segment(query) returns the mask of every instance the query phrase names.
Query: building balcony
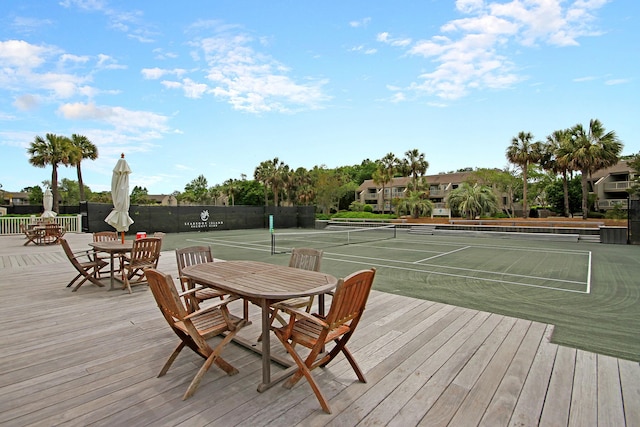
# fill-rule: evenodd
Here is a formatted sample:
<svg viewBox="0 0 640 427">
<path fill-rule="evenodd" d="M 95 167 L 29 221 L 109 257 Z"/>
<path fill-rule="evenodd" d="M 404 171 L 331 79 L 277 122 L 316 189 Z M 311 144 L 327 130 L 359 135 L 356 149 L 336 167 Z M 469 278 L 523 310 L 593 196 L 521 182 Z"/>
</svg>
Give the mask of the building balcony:
<svg viewBox="0 0 640 427">
<path fill-rule="evenodd" d="M 598 205 L 599 209 L 603 209 L 605 210 L 614 208 L 615 205 L 619 205 L 623 209 L 628 209 L 628 200 L 626 199 L 609 199 L 605 200 L 600 200 L 598 201 Z"/>
<path fill-rule="evenodd" d="M 630 188 L 631 188 L 632 182 L 628 181 L 619 181 L 615 182 L 610 182 L 604 183 L 603 188 L 604 192 L 624 192 Z"/>
</svg>

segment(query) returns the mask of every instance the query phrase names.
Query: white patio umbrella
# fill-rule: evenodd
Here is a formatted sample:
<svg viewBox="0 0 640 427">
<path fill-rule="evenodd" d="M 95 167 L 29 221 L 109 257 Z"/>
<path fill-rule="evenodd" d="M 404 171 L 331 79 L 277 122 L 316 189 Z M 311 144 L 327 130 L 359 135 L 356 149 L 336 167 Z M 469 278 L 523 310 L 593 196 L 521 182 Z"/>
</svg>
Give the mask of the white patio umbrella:
<svg viewBox="0 0 640 427">
<path fill-rule="evenodd" d="M 112 199 L 114 207 L 110 214 L 105 218 L 105 222 L 114 227 L 117 231 L 122 233 L 122 241 L 124 244 L 124 238 L 125 232 L 129 230 L 129 226 L 134 222 L 129 216 L 130 199 L 129 192 L 129 176 L 131 170 L 124 157 L 122 153 L 113 171 L 112 182 L 111 187 Z"/>
<path fill-rule="evenodd" d="M 52 210 L 53 208 L 53 195 L 50 189 L 48 187 L 45 191 L 44 195 L 43 200 L 44 211 L 41 216 L 43 218 L 52 218 L 54 217 L 58 214 Z"/>
</svg>

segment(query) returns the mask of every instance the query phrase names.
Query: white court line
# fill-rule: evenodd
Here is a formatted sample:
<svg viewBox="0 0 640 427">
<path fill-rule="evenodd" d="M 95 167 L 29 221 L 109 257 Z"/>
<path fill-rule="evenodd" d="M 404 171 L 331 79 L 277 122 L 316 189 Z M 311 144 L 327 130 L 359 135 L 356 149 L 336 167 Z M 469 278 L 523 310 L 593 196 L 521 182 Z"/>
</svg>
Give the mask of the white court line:
<svg viewBox="0 0 640 427">
<path fill-rule="evenodd" d="M 551 281 L 570 284 L 586 285 L 584 282 L 571 280 L 551 278 L 547 277 L 522 275 L 520 274 L 482 270 L 451 266 L 432 264 L 420 264 L 421 266 L 444 269 L 464 271 L 472 273 L 480 273 L 515 277 L 520 278 Z M 394 263 L 399 264 L 409 264 L 413 265 L 416 263 L 406 261 L 392 260 L 384 258 L 376 258 L 363 256 L 334 253 L 325 253 L 328 255 L 356 258 Z M 476 278 L 473 276 L 466 276 L 462 275 L 459 277 L 469 277 Z M 442 273 L 446 275 L 450 273 Z"/>
<path fill-rule="evenodd" d="M 587 293 L 585 291 L 565 289 L 539 285 L 493 279 L 480 278 L 476 277 L 456 274 L 410 268 L 393 266 L 386 264 L 365 263 L 361 261 L 353 261 L 336 258 L 327 258 L 334 261 L 359 264 L 367 265 L 377 267 L 416 272 L 447 276 L 452 277 L 464 278 L 504 284 L 510 284 L 519 286 L 530 287 L 549 290 L 564 292 L 584 294 Z M 549 281 L 553 279 L 545 279 Z M 581 284 L 581 282 L 576 282 Z"/>
<path fill-rule="evenodd" d="M 592 266 L 591 259 L 591 251 L 589 251 L 589 258 L 587 276 L 587 289 L 586 293 L 589 294 L 590 294 L 591 284 L 591 264 Z"/>
<path fill-rule="evenodd" d="M 469 248 L 471 246 L 468 246 L 460 248 L 449 252 L 441 253 L 437 255 L 427 258 L 419 260 L 413 262 L 413 264 L 419 264 L 423 262 L 431 260 L 439 257 L 448 255 L 464 250 Z"/>
</svg>

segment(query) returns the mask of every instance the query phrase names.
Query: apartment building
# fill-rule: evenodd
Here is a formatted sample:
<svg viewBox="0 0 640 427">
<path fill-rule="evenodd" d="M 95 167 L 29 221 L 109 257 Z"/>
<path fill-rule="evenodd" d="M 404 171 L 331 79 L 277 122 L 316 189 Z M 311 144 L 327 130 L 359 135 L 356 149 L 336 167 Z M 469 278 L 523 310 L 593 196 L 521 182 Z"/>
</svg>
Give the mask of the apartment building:
<svg viewBox="0 0 640 427">
<path fill-rule="evenodd" d="M 406 197 L 407 187 L 412 178 L 408 177 L 397 177 L 385 185 L 383 198 L 382 186 L 374 183 L 373 180 L 366 180 L 359 186 L 356 192 L 356 198 L 360 203 L 371 205 L 374 212 L 393 212 L 392 200 Z M 446 198 L 451 191 L 455 189 L 469 178 L 474 171 L 468 171 L 425 176 L 424 178 L 429 185 L 429 198 L 432 202 L 434 207 L 433 212 L 433 216 L 450 216 L 450 211 L 446 205 Z"/>
<path fill-rule="evenodd" d="M 608 210 L 618 205 L 623 209 L 628 209 L 628 194 L 627 190 L 631 188 L 637 175 L 628 165 L 626 160 L 620 160 L 617 164 L 609 168 L 601 170 L 595 173 L 588 179 L 589 185 L 589 191 L 597 195 L 596 205 L 599 210 Z"/>
<path fill-rule="evenodd" d="M 595 172 L 589 179 L 589 191 L 597 196 L 597 209 L 606 211 L 619 204 L 624 210 L 628 208 L 627 190 L 633 185 L 633 180 L 637 175 L 628 165 L 626 160 L 620 160 L 615 166 Z M 357 189 L 356 198 L 359 202 L 371 205 L 374 212 L 393 212 L 392 200 L 406 197 L 407 185 L 412 178 L 406 177 L 397 177 L 385 185 L 384 194 L 384 201 L 385 205 L 383 210 L 383 199 L 382 186 L 375 184 L 372 179 L 364 181 Z M 450 214 L 446 202 L 447 195 L 468 179 L 474 171 L 466 171 L 453 173 L 424 176 L 429 185 L 429 198 L 434 204 L 433 216 L 446 216 Z M 498 199 L 501 205 L 506 204 L 506 199 L 503 197 Z"/>
</svg>

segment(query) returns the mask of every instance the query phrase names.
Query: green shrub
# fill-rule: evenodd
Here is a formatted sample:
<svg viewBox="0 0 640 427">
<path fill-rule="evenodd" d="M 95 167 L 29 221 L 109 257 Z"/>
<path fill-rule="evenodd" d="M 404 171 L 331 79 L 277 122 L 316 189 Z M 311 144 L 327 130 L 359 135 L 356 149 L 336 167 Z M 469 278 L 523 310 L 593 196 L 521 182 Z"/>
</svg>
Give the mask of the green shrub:
<svg viewBox="0 0 640 427">
<path fill-rule="evenodd" d="M 363 212 L 365 212 L 372 213 L 373 211 L 373 207 L 371 205 L 367 204 L 363 207 Z"/>
</svg>

